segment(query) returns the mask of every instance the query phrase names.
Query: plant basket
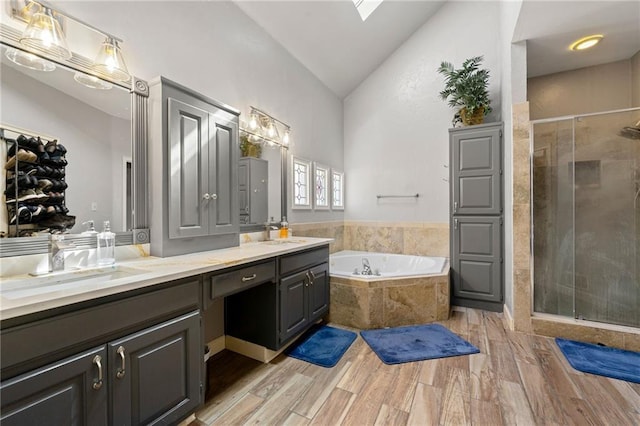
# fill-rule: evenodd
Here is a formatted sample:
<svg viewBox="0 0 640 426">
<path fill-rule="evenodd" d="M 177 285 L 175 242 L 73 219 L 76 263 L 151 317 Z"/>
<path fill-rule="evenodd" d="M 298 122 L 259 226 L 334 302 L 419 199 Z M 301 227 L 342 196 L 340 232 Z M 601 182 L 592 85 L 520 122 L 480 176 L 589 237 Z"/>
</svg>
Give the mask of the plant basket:
<svg viewBox="0 0 640 426">
<path fill-rule="evenodd" d="M 473 125 L 482 124 L 484 121 L 485 111 L 485 107 L 480 107 L 475 110 L 473 114 L 467 116 L 467 109 L 463 107 L 460 111 L 460 117 L 464 125 Z"/>
<path fill-rule="evenodd" d="M 242 157 L 249 157 L 260 158 L 262 151 L 262 146 L 258 143 L 253 142 L 249 141 L 248 137 L 242 135 L 240 138 L 240 148 Z"/>
</svg>

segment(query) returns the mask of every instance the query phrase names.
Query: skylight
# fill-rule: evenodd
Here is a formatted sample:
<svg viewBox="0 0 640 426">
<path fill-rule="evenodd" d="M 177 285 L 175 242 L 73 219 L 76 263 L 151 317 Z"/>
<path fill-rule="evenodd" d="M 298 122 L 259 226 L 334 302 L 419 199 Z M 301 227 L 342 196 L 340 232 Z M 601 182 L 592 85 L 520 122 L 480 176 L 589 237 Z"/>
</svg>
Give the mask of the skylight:
<svg viewBox="0 0 640 426">
<path fill-rule="evenodd" d="M 360 15 L 363 22 L 367 19 L 374 10 L 381 4 L 383 0 L 352 0 L 356 8 Z"/>
</svg>

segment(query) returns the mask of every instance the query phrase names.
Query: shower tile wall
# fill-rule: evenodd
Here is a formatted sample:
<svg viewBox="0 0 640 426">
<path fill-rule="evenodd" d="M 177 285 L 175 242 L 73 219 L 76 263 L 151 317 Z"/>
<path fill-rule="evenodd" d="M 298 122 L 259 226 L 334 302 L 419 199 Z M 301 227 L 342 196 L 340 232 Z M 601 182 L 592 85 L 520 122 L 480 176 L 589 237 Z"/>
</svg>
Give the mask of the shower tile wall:
<svg viewBox="0 0 640 426">
<path fill-rule="evenodd" d="M 640 326 L 640 278 L 638 274 L 638 264 L 639 256 L 637 244 L 640 237 L 636 221 L 638 214 L 637 198 L 633 199 L 640 184 L 640 140 L 628 139 L 618 135 L 619 130 L 637 121 L 640 112 L 585 117 L 577 120 L 575 135 L 575 220 L 576 314 L 580 317 L 607 322 Z"/>
</svg>

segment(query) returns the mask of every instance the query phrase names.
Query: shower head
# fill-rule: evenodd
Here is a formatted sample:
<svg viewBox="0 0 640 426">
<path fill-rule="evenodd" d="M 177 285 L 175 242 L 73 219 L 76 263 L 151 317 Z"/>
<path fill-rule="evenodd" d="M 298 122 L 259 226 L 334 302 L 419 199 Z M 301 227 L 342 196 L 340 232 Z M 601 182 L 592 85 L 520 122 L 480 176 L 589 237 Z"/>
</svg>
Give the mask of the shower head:
<svg viewBox="0 0 640 426">
<path fill-rule="evenodd" d="M 635 139 L 640 139 L 640 121 L 639 121 L 633 126 L 628 126 L 623 128 L 620 132 L 620 136 L 622 136 L 626 138 Z"/>
</svg>

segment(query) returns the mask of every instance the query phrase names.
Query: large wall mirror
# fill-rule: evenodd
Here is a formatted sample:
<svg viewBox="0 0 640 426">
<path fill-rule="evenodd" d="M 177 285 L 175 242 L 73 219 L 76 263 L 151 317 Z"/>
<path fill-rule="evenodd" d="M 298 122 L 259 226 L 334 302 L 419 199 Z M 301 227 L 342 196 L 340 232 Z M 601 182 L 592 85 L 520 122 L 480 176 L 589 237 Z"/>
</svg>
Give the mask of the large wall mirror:
<svg viewBox="0 0 640 426">
<path fill-rule="evenodd" d="M 113 231 L 117 232 L 117 244 L 148 243 L 147 169 L 146 162 L 148 85 L 134 77 L 126 84 L 101 80 L 102 89 L 90 88 L 75 81 L 74 74 L 87 71 L 82 58 L 75 55 L 69 61 L 55 62 L 55 70 L 48 72 L 32 70 L 15 64 L 7 59 L 7 50 L 20 48 L 17 40 L 12 39 L 11 30 L 3 27 L 0 49 L 0 77 L 2 94 L 0 124 L 5 127 L 4 138 L 15 139 L 23 130 L 26 136 L 42 135 L 43 140 L 56 139 L 66 148 L 64 178 L 67 187 L 62 189 L 67 214 L 76 218 L 67 230 L 70 239 L 75 239 L 82 245 L 96 244 L 84 232 L 87 228 L 83 223 L 93 221 L 100 232 L 103 221 L 109 220 Z M 0 228 L 9 238 L 0 239 L 0 257 L 47 252 L 48 235 L 44 234 L 29 236 L 29 227 L 25 226 L 24 231 L 10 224 L 12 211 L 6 207 L 10 197 L 2 194 L 2 213 L 0 217 Z M 5 166 L 11 144 L 2 140 L 2 149 L 3 192 L 10 183 Z M 51 180 L 62 180 L 60 176 L 44 176 Z"/>
<path fill-rule="evenodd" d="M 288 150 L 286 146 L 270 144 L 266 142 L 261 144 L 261 158 L 245 157 L 240 157 L 239 174 L 239 186 L 240 232 L 249 232 L 264 229 L 265 223 L 278 224 L 287 213 L 286 199 L 287 161 Z"/>
</svg>

